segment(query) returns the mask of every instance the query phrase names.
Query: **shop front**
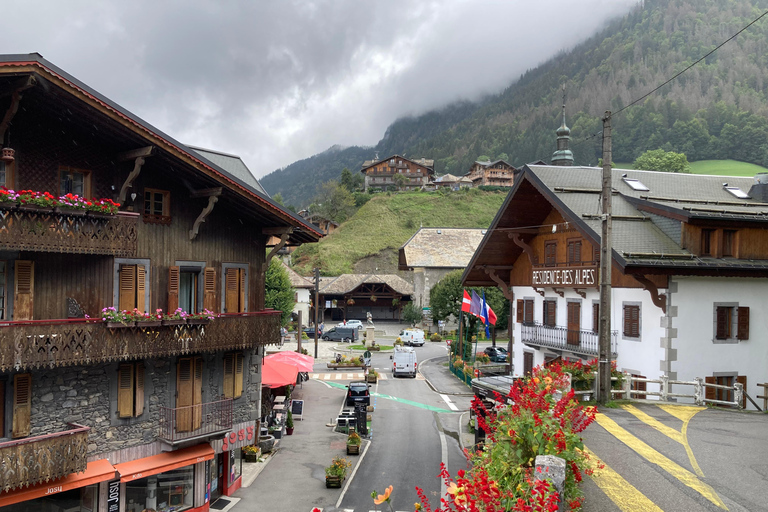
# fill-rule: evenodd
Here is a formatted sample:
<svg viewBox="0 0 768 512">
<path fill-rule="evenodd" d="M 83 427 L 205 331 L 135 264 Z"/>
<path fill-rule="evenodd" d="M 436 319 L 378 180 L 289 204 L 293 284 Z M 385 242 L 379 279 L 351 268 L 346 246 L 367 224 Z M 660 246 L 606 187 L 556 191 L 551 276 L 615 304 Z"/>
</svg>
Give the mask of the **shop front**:
<svg viewBox="0 0 768 512">
<path fill-rule="evenodd" d="M 20 489 L 0 493 L 0 508 L 4 512 L 25 512 L 29 511 L 50 512 L 67 512 L 71 511 L 86 512 L 98 512 L 105 509 L 99 507 L 99 501 L 98 484 L 115 478 L 115 468 L 106 458 L 88 463 L 85 471 L 81 473 L 74 473 L 57 480 Z"/>
<path fill-rule="evenodd" d="M 233 425 L 233 430 L 227 433 L 222 440 L 212 441 L 211 445 L 216 455 L 214 460 L 210 461 L 206 472 L 208 476 L 207 487 L 211 503 L 221 495 L 230 496 L 241 487 L 242 459 L 242 447 L 256 443 L 256 421 L 249 421 Z"/>
<path fill-rule="evenodd" d="M 207 485 L 206 465 L 214 458 L 214 452 L 207 443 L 115 465 L 120 477 L 120 502 L 124 503 L 123 512 L 141 512 L 145 510 L 160 512 L 176 512 L 187 511 L 194 512 L 206 510 L 208 501 L 201 492 Z"/>
</svg>

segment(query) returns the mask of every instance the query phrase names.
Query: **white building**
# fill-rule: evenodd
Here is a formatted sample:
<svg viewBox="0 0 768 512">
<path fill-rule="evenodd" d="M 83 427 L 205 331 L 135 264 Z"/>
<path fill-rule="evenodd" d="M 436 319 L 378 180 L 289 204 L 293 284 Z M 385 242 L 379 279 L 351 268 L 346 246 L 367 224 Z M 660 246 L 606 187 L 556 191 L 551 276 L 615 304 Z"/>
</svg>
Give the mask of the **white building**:
<svg viewBox="0 0 768 512">
<path fill-rule="evenodd" d="M 768 230 L 768 179 L 723 177 L 614 169 L 612 202 L 613 252 L 611 315 L 613 349 L 619 370 L 653 379 L 663 374 L 676 381 L 703 377 L 709 382 L 729 385 L 741 381 L 751 398 L 764 393 L 756 384 L 768 381 Z M 597 168 L 527 165 L 505 202 L 462 277 L 465 286 L 498 286 L 512 302 L 513 340 L 511 344 L 515 374 L 521 374 L 553 358 L 593 360 L 598 354 L 600 208 L 602 170 Z M 732 393 L 706 388 L 710 398 L 732 399 Z M 690 389 L 675 388 L 672 392 L 691 393 Z"/>
</svg>

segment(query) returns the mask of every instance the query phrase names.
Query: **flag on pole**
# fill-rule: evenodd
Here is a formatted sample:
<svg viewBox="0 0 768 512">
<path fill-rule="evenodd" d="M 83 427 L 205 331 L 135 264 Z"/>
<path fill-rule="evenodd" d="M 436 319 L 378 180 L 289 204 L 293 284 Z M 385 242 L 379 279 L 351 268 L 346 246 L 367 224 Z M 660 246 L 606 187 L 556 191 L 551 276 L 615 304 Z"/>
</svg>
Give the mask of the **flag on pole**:
<svg viewBox="0 0 768 512">
<path fill-rule="evenodd" d="M 470 308 L 469 312 L 473 315 L 482 319 L 483 318 L 482 313 L 482 299 L 473 289 L 472 294 Z"/>
<path fill-rule="evenodd" d="M 463 290 L 463 297 L 461 309 L 462 312 L 470 312 L 470 308 L 471 300 L 469 295 L 466 290 Z"/>
<path fill-rule="evenodd" d="M 486 303 L 486 299 L 484 290 L 483 289 L 482 306 L 482 314 L 481 318 L 484 324 L 485 324 L 486 338 L 490 339 L 490 333 L 489 326 L 490 322 L 485 320 L 489 320 L 488 311 L 488 307 Z"/>
</svg>

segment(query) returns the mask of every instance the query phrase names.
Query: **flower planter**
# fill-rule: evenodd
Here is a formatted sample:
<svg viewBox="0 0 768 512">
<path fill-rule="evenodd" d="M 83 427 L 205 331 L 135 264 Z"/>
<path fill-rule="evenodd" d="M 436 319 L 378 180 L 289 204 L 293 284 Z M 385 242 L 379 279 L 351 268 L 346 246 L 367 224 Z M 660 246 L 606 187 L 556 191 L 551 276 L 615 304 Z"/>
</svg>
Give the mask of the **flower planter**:
<svg viewBox="0 0 768 512">
<path fill-rule="evenodd" d="M 3 201 L 1 202 L 0 203 L 0 209 L 10 210 L 16 207 L 16 202 L 12 201 Z"/>
<path fill-rule="evenodd" d="M 377 377 L 376 375 L 368 374 L 366 378 L 366 381 L 369 383 L 376 383 L 377 381 Z"/>
<path fill-rule="evenodd" d="M 136 323 L 132 321 L 123 323 L 124 322 L 108 322 L 110 321 L 106 322 L 106 326 L 111 329 L 122 328 L 127 328 L 134 327 Z"/>
<path fill-rule="evenodd" d="M 165 320 L 162 320 L 162 325 L 165 326 L 171 326 L 182 325 L 187 324 L 186 319 L 169 319 Z"/>
<path fill-rule="evenodd" d="M 282 437 L 282 429 L 278 429 L 280 430 L 275 430 L 271 432 L 271 434 L 274 438 L 275 439 L 281 439 Z"/>
<path fill-rule="evenodd" d="M 355 368 L 365 368 L 365 364 L 364 363 L 354 364 L 343 364 L 331 363 L 327 363 L 327 367 L 331 369 Z"/>
<path fill-rule="evenodd" d="M 156 321 L 137 321 L 136 323 L 137 327 L 141 328 L 158 327 L 162 325 L 162 321 L 158 320 Z"/>
<path fill-rule="evenodd" d="M 254 463 L 254 462 L 258 462 L 259 458 L 259 454 L 252 454 L 246 453 L 245 452 L 244 457 L 245 462 Z"/>
<path fill-rule="evenodd" d="M 286 435 L 292 435 L 295 427 L 286 427 Z"/>
<path fill-rule="evenodd" d="M 349 455 L 359 455 L 360 451 L 360 445 L 347 444 L 346 447 L 346 453 Z"/>
<path fill-rule="evenodd" d="M 326 488 L 340 488 L 345 478 L 346 477 L 340 476 L 330 476 L 326 475 Z"/>
<path fill-rule="evenodd" d="M 50 207 L 42 206 L 31 204 L 24 204 L 17 206 L 20 211 L 32 212 L 43 213 L 52 213 L 54 208 Z"/>
<path fill-rule="evenodd" d="M 54 212 L 61 215 L 70 216 L 85 216 L 85 210 L 60 206 L 54 209 Z"/>
<path fill-rule="evenodd" d="M 261 436 L 258 444 L 262 454 L 270 453 L 274 447 L 275 441 L 275 437 L 271 435 Z"/>
<path fill-rule="evenodd" d="M 115 215 L 113 214 L 101 212 L 91 211 L 86 211 L 86 215 L 93 218 L 100 219 L 106 219 L 114 217 Z"/>
</svg>

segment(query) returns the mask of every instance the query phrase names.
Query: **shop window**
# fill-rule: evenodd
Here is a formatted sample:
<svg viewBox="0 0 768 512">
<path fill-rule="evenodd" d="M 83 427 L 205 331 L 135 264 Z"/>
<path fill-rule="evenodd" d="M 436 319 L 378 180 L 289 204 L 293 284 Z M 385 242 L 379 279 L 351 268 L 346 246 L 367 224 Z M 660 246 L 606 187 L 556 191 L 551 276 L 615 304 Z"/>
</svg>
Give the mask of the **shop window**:
<svg viewBox="0 0 768 512">
<path fill-rule="evenodd" d="M 713 254 L 715 231 L 714 229 L 703 229 L 701 233 L 701 250 L 700 254 L 703 256 L 712 256 Z"/>
<path fill-rule="evenodd" d="M 140 479 L 126 482 L 126 512 L 134 510 L 138 512 L 146 510 L 171 511 L 177 512 L 193 508 L 194 490 L 194 466 L 188 466 L 183 468 L 177 469 Z"/>
<path fill-rule="evenodd" d="M 623 304 L 623 336 L 626 338 L 640 338 L 640 305 L 632 304 Z"/>
<path fill-rule="evenodd" d="M 31 374 L 26 373 L 22 374 L 16 374 L 14 377 L 13 388 L 12 435 L 13 438 L 20 438 L 29 436 L 31 428 L 31 403 L 32 389 Z"/>
<path fill-rule="evenodd" d="M 171 220 L 170 213 L 170 192 L 168 191 L 147 188 L 144 191 L 144 200 L 143 219 L 145 223 L 170 224 Z"/>
<path fill-rule="evenodd" d="M 581 263 L 581 254 L 582 240 L 569 240 L 567 244 L 567 260 L 569 264 Z"/>
<path fill-rule="evenodd" d="M 241 398 L 243 390 L 244 358 L 243 353 L 230 353 L 224 355 L 223 388 L 223 393 L 225 398 Z"/>
<path fill-rule="evenodd" d="M 557 241 L 546 241 L 545 244 L 545 266 L 556 266 L 556 255 Z"/>
<path fill-rule="evenodd" d="M 544 302 L 542 323 L 546 326 L 551 327 L 556 327 L 556 311 L 557 301 L 554 299 L 548 299 L 544 301 Z"/>
<path fill-rule="evenodd" d="M 142 415 L 144 411 L 144 387 L 145 383 L 144 362 L 137 362 L 135 363 L 128 363 L 119 365 L 118 370 L 118 417 L 122 418 L 137 417 Z"/>
<path fill-rule="evenodd" d="M 73 194 L 83 197 L 88 198 L 92 197 L 91 188 L 91 172 L 89 171 L 67 168 L 60 168 L 59 173 L 59 180 L 60 186 L 59 191 L 60 195 Z"/>
<path fill-rule="evenodd" d="M 740 307 L 735 304 L 715 304 L 715 340 L 748 340 L 749 338 L 749 332 L 750 316 L 749 307 Z"/>
</svg>

